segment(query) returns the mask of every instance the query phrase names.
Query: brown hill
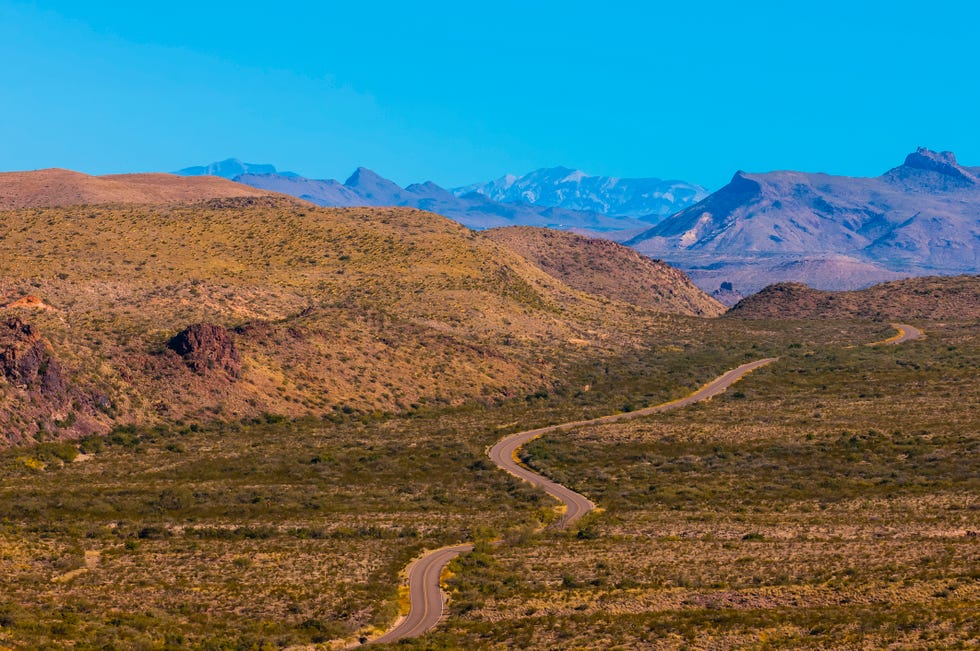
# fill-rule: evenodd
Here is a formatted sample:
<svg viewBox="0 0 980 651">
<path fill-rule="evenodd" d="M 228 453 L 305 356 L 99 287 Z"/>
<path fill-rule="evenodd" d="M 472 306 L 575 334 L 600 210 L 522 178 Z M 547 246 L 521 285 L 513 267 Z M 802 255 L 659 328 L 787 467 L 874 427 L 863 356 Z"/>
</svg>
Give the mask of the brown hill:
<svg viewBox="0 0 980 651">
<path fill-rule="evenodd" d="M 268 191 L 261 190 L 216 177 L 184 177 L 168 174 L 134 174 L 94 176 L 63 169 L 45 169 L 36 171 L 0 173 L 0 209 L 91 204 L 130 203 L 163 203 L 179 201 L 192 201 L 223 197 L 255 197 L 269 195 Z"/>
<path fill-rule="evenodd" d="M 718 316 L 724 312 L 724 307 L 693 284 L 683 272 L 662 262 L 645 257 L 626 247 L 607 240 L 590 238 L 572 233 L 532 227 L 509 227 L 485 231 L 482 235 L 517 253 L 552 276 L 578 290 L 660 311 L 697 316 Z"/>
<path fill-rule="evenodd" d="M 8 305 L 30 293 L 52 310 L 0 309 L 0 319 L 17 318 L 42 344 L 48 369 L 57 366 L 64 391 L 43 393 L 43 381 L 24 382 L 17 370 L 27 345 L 13 336 L 0 349 L 12 362 L 0 377 L 0 440 L 27 440 L 36 435 L 67 437 L 106 429 L 115 423 L 246 418 L 268 413 L 291 415 L 410 410 L 417 406 L 506 399 L 557 385 L 563 365 L 587 355 L 608 355 L 636 346 L 647 333 L 670 327 L 672 332 L 686 331 L 683 320 L 574 289 L 507 248 L 448 219 L 417 210 L 374 208 L 324 209 L 273 196 L 222 199 L 180 204 L 88 206 L 84 212 L 63 208 L 30 208 L 0 213 L 0 305 Z"/>
<path fill-rule="evenodd" d="M 755 319 L 833 319 L 854 317 L 892 319 L 942 320 L 980 319 L 980 275 L 912 278 L 879 284 L 862 290 L 843 292 L 831 292 L 816 290 L 800 283 L 782 283 L 771 285 L 737 303 L 726 315 Z"/>
</svg>

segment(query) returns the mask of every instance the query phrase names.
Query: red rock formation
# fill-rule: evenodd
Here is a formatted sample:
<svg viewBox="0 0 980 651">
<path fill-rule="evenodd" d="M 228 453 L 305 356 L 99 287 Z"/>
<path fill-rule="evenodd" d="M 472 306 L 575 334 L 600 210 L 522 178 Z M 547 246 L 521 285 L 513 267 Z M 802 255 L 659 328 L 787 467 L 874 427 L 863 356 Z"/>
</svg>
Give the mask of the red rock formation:
<svg viewBox="0 0 980 651">
<path fill-rule="evenodd" d="M 188 367 L 196 373 L 202 375 L 214 371 L 222 371 L 233 377 L 237 377 L 241 370 L 241 359 L 232 337 L 226 329 L 215 324 L 199 323 L 190 326 L 168 341 L 167 347 L 181 356 Z"/>
<path fill-rule="evenodd" d="M 0 325 L 0 372 L 7 381 L 16 386 L 30 390 L 37 390 L 47 397 L 62 398 L 66 396 L 66 384 L 60 365 L 54 355 L 49 343 L 41 337 L 37 328 L 15 317 L 7 320 Z"/>
</svg>

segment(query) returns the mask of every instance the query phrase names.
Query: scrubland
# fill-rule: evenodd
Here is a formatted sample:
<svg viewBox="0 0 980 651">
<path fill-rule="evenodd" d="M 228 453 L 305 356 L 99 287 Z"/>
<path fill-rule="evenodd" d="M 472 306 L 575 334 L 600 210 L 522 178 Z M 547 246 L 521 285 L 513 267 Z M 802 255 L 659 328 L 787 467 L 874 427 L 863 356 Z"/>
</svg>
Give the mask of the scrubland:
<svg viewBox="0 0 980 651">
<path fill-rule="evenodd" d="M 421 550 L 464 540 L 478 540 L 478 550 L 453 564 L 450 618 L 436 631 L 403 648 L 592 648 L 670 646 L 858 645 L 963 643 L 975 638 L 977 543 L 977 388 L 972 375 L 979 359 L 974 327 L 929 326 L 927 339 L 897 347 L 863 347 L 891 332 L 886 324 L 870 322 L 743 322 L 698 320 L 700 343 L 684 334 L 659 333 L 646 349 L 616 358 L 583 360 L 566 368 L 566 383 L 503 403 L 419 409 L 407 416 L 338 414 L 325 419 L 272 416 L 200 426 L 118 427 L 110 436 L 10 450 L 2 457 L 0 552 L 5 588 L 0 614 L 0 643 L 17 648 L 275 648 L 293 645 L 339 646 L 385 628 L 405 605 L 399 594 L 399 572 Z M 677 397 L 746 359 L 777 354 L 781 361 L 746 378 L 723 396 L 683 411 L 544 438 L 524 448 L 525 462 L 594 499 L 602 509 L 566 534 L 542 528 L 556 516 L 552 500 L 491 466 L 484 448 L 505 433 L 553 422 L 631 409 Z"/>
</svg>

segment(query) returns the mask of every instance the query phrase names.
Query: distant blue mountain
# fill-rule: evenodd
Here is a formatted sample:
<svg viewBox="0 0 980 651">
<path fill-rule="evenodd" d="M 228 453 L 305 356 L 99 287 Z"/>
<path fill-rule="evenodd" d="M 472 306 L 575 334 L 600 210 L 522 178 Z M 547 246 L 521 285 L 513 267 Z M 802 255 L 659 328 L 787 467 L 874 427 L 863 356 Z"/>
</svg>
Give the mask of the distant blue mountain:
<svg viewBox="0 0 980 651">
<path fill-rule="evenodd" d="M 682 181 L 653 178 L 621 178 L 589 175 L 581 171 L 563 167 L 538 169 L 520 177 L 508 175 L 493 181 L 456 188 L 452 191 L 459 196 L 475 192 L 497 201 L 507 203 L 524 203 L 532 205 L 592 212 L 612 216 L 629 216 L 653 224 L 672 214 L 684 209 L 706 197 L 708 193 L 703 187 Z"/>
<path fill-rule="evenodd" d="M 244 174 L 276 174 L 286 177 L 297 177 L 296 173 L 288 172 L 278 172 L 274 166 L 269 164 L 262 164 L 246 163 L 238 159 L 228 159 L 203 166 L 192 166 L 180 170 L 174 173 L 183 176 L 202 176 L 206 175 L 215 176 L 231 179 Z"/>
<path fill-rule="evenodd" d="M 319 205 L 332 207 L 385 206 L 410 207 L 437 213 L 475 229 L 515 225 L 538 226 L 560 229 L 573 229 L 597 232 L 624 231 L 634 234 L 648 227 L 650 223 L 628 217 L 603 215 L 595 212 L 571 210 L 546 206 L 534 206 L 523 203 L 501 203 L 478 193 L 470 193 L 459 196 L 431 182 L 410 185 L 404 188 L 366 168 L 360 167 L 343 183 L 333 179 L 320 180 L 307 178 L 291 173 L 278 173 L 272 165 L 254 165 L 231 159 L 204 166 L 190 167 L 176 173 L 184 175 L 214 174 L 257 188 L 292 195 Z"/>
<path fill-rule="evenodd" d="M 746 295 L 776 281 L 802 282 L 823 290 L 847 290 L 910 275 L 976 274 L 980 269 L 980 167 L 960 166 L 953 153 L 920 148 L 907 156 L 904 163 L 875 178 L 858 178 L 825 174 L 780 171 L 756 174 L 737 172 L 730 183 L 703 200 L 624 242 L 641 253 L 664 260 L 686 271 L 699 286 L 710 292 L 725 282 Z"/>
</svg>

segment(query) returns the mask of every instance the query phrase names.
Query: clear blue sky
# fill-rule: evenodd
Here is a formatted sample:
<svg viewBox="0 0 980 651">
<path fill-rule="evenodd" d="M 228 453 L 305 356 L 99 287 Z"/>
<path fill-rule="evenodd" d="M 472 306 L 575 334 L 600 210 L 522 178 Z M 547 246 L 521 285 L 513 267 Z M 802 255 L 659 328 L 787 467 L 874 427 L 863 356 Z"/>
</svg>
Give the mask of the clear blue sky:
<svg viewBox="0 0 980 651">
<path fill-rule="evenodd" d="M 980 69 L 977 44 L 980 2 L 836 1 L 515 2 L 303 2 L 27 2 L 0 0 L 0 170 L 64 167 L 92 173 L 170 170 L 229 157 L 269 163 L 313 177 L 344 177 L 360 164 L 402 183 L 430 179 L 447 187 L 562 164 L 599 174 L 680 178 L 718 188 L 738 169 L 760 171 L 785 168 L 873 176 L 898 163 L 917 145 L 954 150 L 963 162 L 980 166 Z"/>
</svg>

